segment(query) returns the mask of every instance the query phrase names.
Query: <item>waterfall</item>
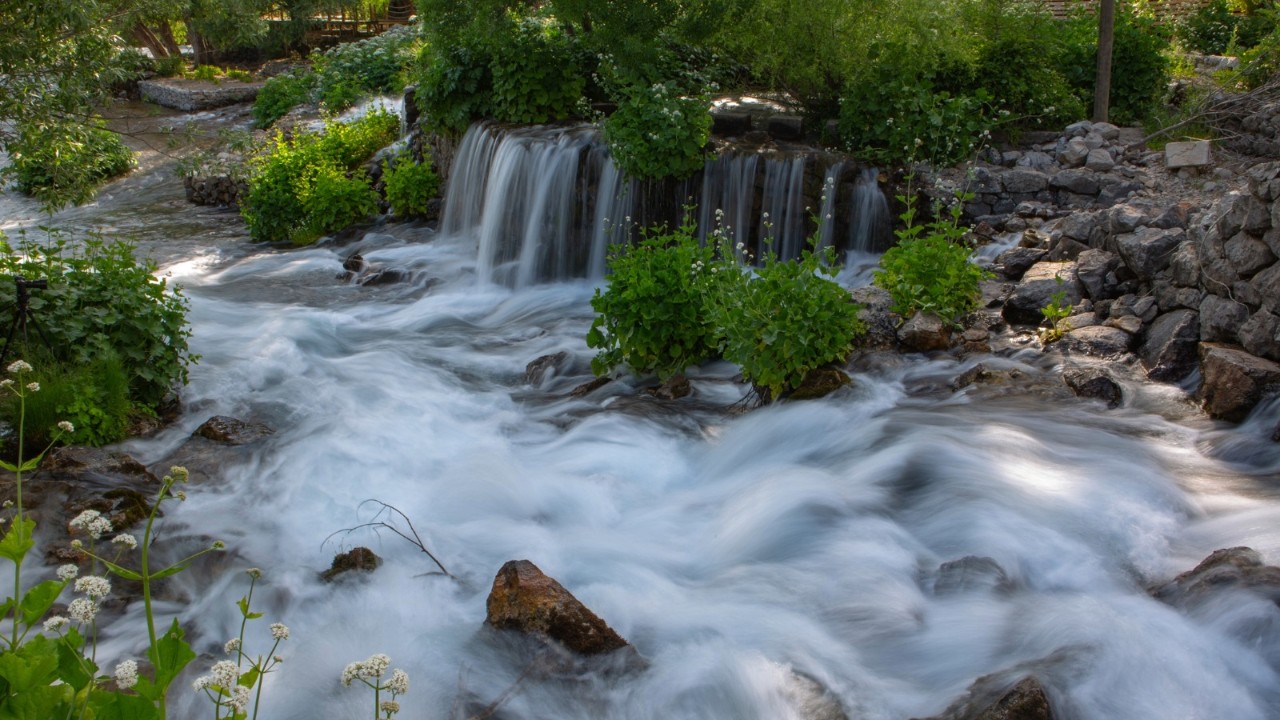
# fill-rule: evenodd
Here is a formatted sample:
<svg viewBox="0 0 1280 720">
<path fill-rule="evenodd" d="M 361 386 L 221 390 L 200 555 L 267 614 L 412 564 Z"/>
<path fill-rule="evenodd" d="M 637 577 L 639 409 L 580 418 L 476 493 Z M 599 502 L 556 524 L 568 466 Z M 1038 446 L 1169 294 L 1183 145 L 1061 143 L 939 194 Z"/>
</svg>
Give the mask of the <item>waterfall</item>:
<svg viewBox="0 0 1280 720">
<path fill-rule="evenodd" d="M 798 256 L 813 232 L 820 232 L 824 243 L 839 248 L 882 249 L 881 237 L 888 231 L 888 209 L 874 171 L 863 171 L 854 189 L 840 182 L 849 162 L 837 160 L 823 171 L 814 154 L 769 150 L 728 148 L 706 162 L 704 169 L 689 180 L 643 182 L 626 179 L 613 162 L 593 126 L 511 128 L 477 123 L 466 133 L 458 148 L 445 201 L 441 232 L 449 236 L 471 236 L 477 244 L 476 273 L 484 281 L 518 288 L 553 280 L 605 277 L 609 244 L 630 240 L 639 227 L 679 224 L 683 212 L 691 212 L 704 243 L 714 231 L 758 257 L 767 249 L 786 260 Z M 811 178 L 824 177 L 820 201 Z M 817 225 L 810 219 L 817 205 Z"/>
</svg>

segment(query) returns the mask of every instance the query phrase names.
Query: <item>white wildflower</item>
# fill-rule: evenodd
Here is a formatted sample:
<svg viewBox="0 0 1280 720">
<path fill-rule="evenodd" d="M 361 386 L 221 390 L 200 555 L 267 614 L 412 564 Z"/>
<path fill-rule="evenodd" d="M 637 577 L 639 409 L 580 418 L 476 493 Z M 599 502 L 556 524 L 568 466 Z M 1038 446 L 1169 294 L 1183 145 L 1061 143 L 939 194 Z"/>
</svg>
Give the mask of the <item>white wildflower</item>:
<svg viewBox="0 0 1280 720">
<path fill-rule="evenodd" d="M 261 578 L 262 574 L 262 569 L 254 567 L 248 569 L 245 571 L 251 578 L 256 579 Z"/>
<path fill-rule="evenodd" d="M 14 383 L 12 379 L 8 378 L 0 380 L 0 388 L 7 388 L 12 387 Z"/>
<path fill-rule="evenodd" d="M 344 669 L 341 682 L 345 686 L 350 686 L 352 681 L 360 677 L 363 667 L 363 663 L 354 662 L 348 664 Z"/>
<path fill-rule="evenodd" d="M 409 677 L 406 672 L 400 669 L 394 669 L 390 679 L 385 686 L 386 689 L 397 695 L 407 694 L 409 687 Z"/>
<path fill-rule="evenodd" d="M 104 534 L 112 531 L 112 526 L 109 519 L 102 515 L 99 511 L 90 509 L 82 512 L 68 524 L 72 530 L 80 530 L 85 532 L 93 539 L 98 539 Z"/>
<path fill-rule="evenodd" d="M 383 701 L 380 705 L 380 711 L 388 716 L 396 714 L 400 711 L 400 706 L 398 702 L 392 701 Z"/>
<path fill-rule="evenodd" d="M 382 676 L 390 665 L 390 658 L 384 654 L 374 654 L 364 662 L 365 677 L 371 677 L 378 678 Z"/>
<path fill-rule="evenodd" d="M 239 669 L 237 665 L 234 661 L 226 660 L 217 662 L 213 665 L 210 672 L 213 684 L 228 690 L 236 685 L 239 677 Z"/>
<path fill-rule="evenodd" d="M 71 619 L 80 624 L 89 624 L 94 621 L 98 608 L 96 603 L 89 599 L 85 598 L 76 598 L 68 605 L 68 613 Z"/>
<path fill-rule="evenodd" d="M 128 533 L 123 533 L 116 536 L 111 540 L 113 544 L 122 546 L 130 550 L 136 549 L 138 544 L 135 536 Z"/>
<path fill-rule="evenodd" d="M 31 392 L 39 392 L 40 386 L 38 382 L 31 382 L 26 385 L 26 389 Z"/>
<path fill-rule="evenodd" d="M 273 639 L 278 640 L 284 640 L 289 638 L 289 628 L 282 623 L 277 623 L 270 624 L 270 629 Z"/>
<path fill-rule="evenodd" d="M 239 638 L 232 638 L 225 643 L 224 648 L 225 653 L 228 654 L 236 653 L 241 647 L 241 642 Z"/>
<path fill-rule="evenodd" d="M 211 677 L 207 675 L 201 676 L 195 679 L 192 684 L 192 689 L 197 692 L 208 688 L 212 681 Z"/>
<path fill-rule="evenodd" d="M 57 427 L 64 432 L 69 433 L 74 433 L 75 431 L 74 425 L 68 421 L 64 420 L 57 423 Z"/>
<path fill-rule="evenodd" d="M 73 564 L 64 564 L 59 567 L 56 572 L 58 578 L 65 582 L 75 579 L 78 575 L 78 567 Z"/>
<path fill-rule="evenodd" d="M 115 668 L 114 675 L 117 686 L 121 689 L 128 689 L 134 687 L 138 680 L 138 669 L 137 662 L 131 659 L 120 662 Z"/>
<path fill-rule="evenodd" d="M 65 616 L 54 616 L 46 619 L 43 625 L 45 631 L 51 633 L 60 631 L 62 628 L 68 625 L 70 621 Z"/>
<path fill-rule="evenodd" d="M 8 366 L 7 370 L 10 374 L 14 374 L 24 372 L 29 372 L 33 369 L 31 365 L 22 360 L 16 360 Z"/>
<path fill-rule="evenodd" d="M 245 713 L 249 703 L 250 697 L 250 688 L 243 686 L 236 686 L 228 703 L 231 708 L 237 713 Z"/>
<path fill-rule="evenodd" d="M 75 583 L 75 591 L 85 594 L 88 597 L 95 600 L 99 600 L 109 594 L 111 589 L 110 583 L 106 578 L 98 576 L 85 576 L 77 579 Z"/>
</svg>

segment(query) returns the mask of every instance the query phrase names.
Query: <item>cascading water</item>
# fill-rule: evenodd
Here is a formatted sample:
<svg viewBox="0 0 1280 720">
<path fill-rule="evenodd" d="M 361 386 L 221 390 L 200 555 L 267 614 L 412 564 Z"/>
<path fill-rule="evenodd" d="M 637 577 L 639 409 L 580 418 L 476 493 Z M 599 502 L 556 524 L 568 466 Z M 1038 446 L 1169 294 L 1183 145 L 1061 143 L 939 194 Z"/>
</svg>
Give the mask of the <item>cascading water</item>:
<svg viewBox="0 0 1280 720">
<path fill-rule="evenodd" d="M 289 625 L 283 665 L 267 677 L 259 717 L 286 720 L 368 717 L 371 693 L 338 682 L 345 664 L 384 652 L 412 678 L 399 719 L 442 720 L 500 700 L 496 717 L 518 720 L 801 720 L 805 682 L 825 686 L 852 719 L 894 720 L 938 714 L 979 676 L 1022 667 L 1042 678 L 1059 719 L 1098 720 L 1171 717 L 1258 720 L 1280 716 L 1280 609 L 1244 589 L 1209 589 L 1200 612 L 1183 612 L 1150 597 L 1146 588 L 1191 567 L 1215 548 L 1248 545 L 1280 563 L 1280 455 L 1268 450 L 1277 408 L 1237 429 L 1197 419 L 1172 387 L 1133 385 L 1125 407 L 945 387 L 974 363 L 916 357 L 856 377 L 854 386 L 825 399 L 732 413 L 745 391 L 723 362 L 691 371 L 692 397 L 662 403 L 625 378 L 584 396 L 568 392 L 588 379 L 591 281 L 544 282 L 515 288 L 476 280 L 476 224 L 505 223 L 517 245 L 530 236 L 522 221 L 568 227 L 568 212 L 532 211 L 539 184 L 497 178 L 519 164 L 578 173 L 583 185 L 615 184 L 506 133 L 473 143 L 491 169 L 457 167 L 444 231 L 392 225 L 358 247 L 371 264 L 422 268 L 417 281 L 369 289 L 335 281 L 350 247 L 263 250 L 191 228 L 226 216 L 169 212 L 182 193 L 119 197 L 73 215 L 77 221 L 132 203 L 141 248 L 160 255 L 191 298 L 192 347 L 203 359 L 193 367 L 181 418 L 156 436 L 122 448 L 160 468 L 209 415 L 225 414 L 268 423 L 277 431 L 258 445 L 229 450 L 161 521 L 157 554 L 220 537 L 230 551 L 167 581 L 158 605 L 162 623 L 179 616 L 207 669 L 238 630 L 247 566 L 264 570 L 245 646 L 250 653 L 266 652 L 269 621 Z M 522 648 L 482 630 L 488 586 L 504 561 L 527 558 L 555 577 L 636 646 L 647 666 L 619 674 L 530 665 Z M 405 514 L 457 579 L 444 578 L 420 550 L 388 533 L 330 534 L 369 521 L 368 497 L 391 503 Z M 137 602 L 101 632 L 101 666 L 144 653 L 145 624 Z M 373 574 L 328 585 L 318 577 L 337 551 L 368 544 L 385 559 Z M 1037 353 L 981 358 L 991 368 L 1052 380 Z M 170 718 L 193 720 L 211 715 L 206 698 L 175 684 Z M 559 369 L 532 385 L 523 376 L 529 360 L 563 351 Z M 509 216 L 487 206 L 498 187 L 528 191 Z M 968 584 L 947 581 L 943 563 L 988 569 Z M 506 251 L 493 270 L 518 278 L 524 250 Z M 583 195 L 548 176 L 543 199 Z M 568 153 L 581 138 L 566 131 L 555 151 Z M 597 224 L 616 210 L 576 209 Z"/>
</svg>

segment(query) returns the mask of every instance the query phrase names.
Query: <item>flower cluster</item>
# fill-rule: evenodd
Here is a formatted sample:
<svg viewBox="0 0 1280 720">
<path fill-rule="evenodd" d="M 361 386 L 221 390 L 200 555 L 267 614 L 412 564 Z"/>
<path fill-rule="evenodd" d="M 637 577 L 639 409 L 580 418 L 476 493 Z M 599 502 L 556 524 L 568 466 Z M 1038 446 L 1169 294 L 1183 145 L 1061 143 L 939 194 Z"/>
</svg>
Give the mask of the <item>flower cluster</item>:
<svg viewBox="0 0 1280 720">
<path fill-rule="evenodd" d="M 380 678 L 390 665 L 390 658 L 384 654 L 374 654 L 364 661 L 351 663 L 347 665 L 342 674 L 342 681 L 344 686 L 350 686 L 353 680 L 359 679 Z"/>
<path fill-rule="evenodd" d="M 68 524 L 71 532 L 82 531 L 89 535 L 94 540 L 100 539 L 103 535 L 112 531 L 112 525 L 109 519 L 96 510 L 89 509 L 82 512 Z"/>
</svg>

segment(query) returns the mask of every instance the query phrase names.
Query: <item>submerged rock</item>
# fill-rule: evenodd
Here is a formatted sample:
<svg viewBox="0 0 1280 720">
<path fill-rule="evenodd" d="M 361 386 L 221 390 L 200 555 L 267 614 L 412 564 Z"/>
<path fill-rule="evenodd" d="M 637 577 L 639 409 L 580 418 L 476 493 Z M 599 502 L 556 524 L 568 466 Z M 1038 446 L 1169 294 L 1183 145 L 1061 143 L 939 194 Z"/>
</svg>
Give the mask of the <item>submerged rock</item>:
<svg viewBox="0 0 1280 720">
<path fill-rule="evenodd" d="M 617 633 L 555 580 L 546 575 L 529 560 L 515 560 L 505 563 L 497 574 L 487 601 L 486 624 L 499 630 L 511 630 L 551 640 L 578 654 L 587 655 L 607 654 L 630 645 Z"/>
<path fill-rule="evenodd" d="M 960 559 L 943 563 L 938 570 L 938 576 L 934 585 L 934 594 L 939 596 L 978 591 L 1006 591 L 1012 588 L 1012 583 L 1003 568 L 993 558 L 977 556 L 967 556 Z"/>
<path fill-rule="evenodd" d="M 349 551 L 335 556 L 330 568 L 320 575 L 326 582 L 332 582 L 341 575 L 355 571 L 370 573 L 380 566 L 383 560 L 367 547 L 356 547 Z"/>
<path fill-rule="evenodd" d="M 840 701 L 831 691 L 816 680 L 800 672 L 792 671 L 784 688 L 787 698 L 801 720 L 849 720 L 847 715 Z"/>
<path fill-rule="evenodd" d="M 1077 397 L 1102 400 L 1110 408 L 1118 407 L 1122 403 L 1123 394 L 1119 385 L 1106 370 L 1098 367 L 1077 367 L 1064 371 L 1063 378 L 1067 385 Z"/>
<path fill-rule="evenodd" d="M 229 416 L 214 416 L 204 423 L 193 433 L 193 437 L 202 437 L 226 445 L 243 445 L 258 441 L 274 433 L 272 429 L 263 424 L 246 422 Z"/>
<path fill-rule="evenodd" d="M 571 356 L 565 351 L 561 351 L 554 354 L 540 356 L 527 364 L 523 378 L 523 383 L 531 385 L 541 385 L 549 375 L 553 376 L 563 371 L 569 362 Z"/>
<path fill-rule="evenodd" d="M 840 369 L 832 367 L 822 367 L 809 371 L 805 376 L 800 385 L 789 394 L 786 398 L 793 400 L 817 399 L 825 396 L 852 382 L 849 376 Z"/>
<path fill-rule="evenodd" d="M 972 684 L 966 694 L 942 714 L 926 720 L 1052 720 L 1054 716 L 1048 697 L 1041 683 L 1033 676 L 1026 676 L 1010 688 L 1004 681 L 1004 674 L 994 674 L 981 677 Z"/>
<path fill-rule="evenodd" d="M 1265 565 L 1260 554 L 1250 547 L 1234 547 L 1215 551 L 1193 569 L 1178 576 L 1166 584 L 1152 588 L 1151 593 L 1155 598 L 1172 605 L 1185 606 L 1205 599 L 1211 594 L 1227 588 L 1238 588 L 1262 594 L 1273 602 L 1280 603 L 1280 567 Z"/>
<path fill-rule="evenodd" d="M 1213 417 L 1238 422 L 1244 420 L 1250 411 L 1270 392 L 1280 385 L 1280 364 L 1247 353 L 1244 349 L 1230 345 L 1204 342 L 1199 345 L 1203 382 L 1197 396 L 1206 412 Z"/>
</svg>

